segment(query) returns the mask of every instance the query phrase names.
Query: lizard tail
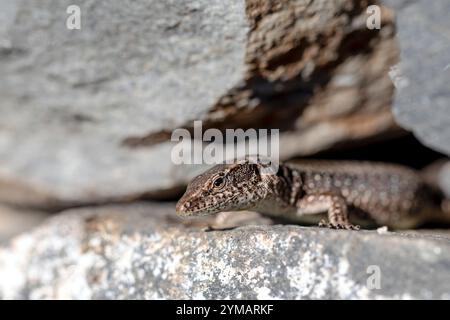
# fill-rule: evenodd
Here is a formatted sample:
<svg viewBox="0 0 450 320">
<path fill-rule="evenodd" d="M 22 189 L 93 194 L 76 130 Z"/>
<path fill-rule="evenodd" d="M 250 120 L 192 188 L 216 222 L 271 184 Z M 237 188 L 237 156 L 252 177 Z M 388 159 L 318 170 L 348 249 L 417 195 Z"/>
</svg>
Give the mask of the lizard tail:
<svg viewBox="0 0 450 320">
<path fill-rule="evenodd" d="M 446 227 L 450 227 L 450 199 L 445 197 L 442 191 L 438 193 L 433 191 L 432 203 L 430 203 L 426 214 L 425 220 L 434 224 L 441 225 Z"/>
<path fill-rule="evenodd" d="M 450 227 L 450 199 L 442 198 L 440 204 L 430 205 L 424 213 L 425 214 L 424 221 L 432 223 L 432 224 L 441 225 L 444 227 Z"/>
</svg>

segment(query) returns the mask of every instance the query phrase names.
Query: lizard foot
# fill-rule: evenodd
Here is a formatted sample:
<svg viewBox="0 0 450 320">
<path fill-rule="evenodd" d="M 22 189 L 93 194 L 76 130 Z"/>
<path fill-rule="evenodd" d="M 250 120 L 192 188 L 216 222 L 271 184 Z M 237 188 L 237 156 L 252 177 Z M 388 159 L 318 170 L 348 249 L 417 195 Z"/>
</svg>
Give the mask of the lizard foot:
<svg viewBox="0 0 450 320">
<path fill-rule="evenodd" d="M 322 219 L 319 223 L 319 227 L 321 227 L 333 229 L 337 229 L 354 230 L 360 230 L 360 226 L 359 225 L 345 224 L 336 224 L 325 221 L 327 220 Z"/>
</svg>

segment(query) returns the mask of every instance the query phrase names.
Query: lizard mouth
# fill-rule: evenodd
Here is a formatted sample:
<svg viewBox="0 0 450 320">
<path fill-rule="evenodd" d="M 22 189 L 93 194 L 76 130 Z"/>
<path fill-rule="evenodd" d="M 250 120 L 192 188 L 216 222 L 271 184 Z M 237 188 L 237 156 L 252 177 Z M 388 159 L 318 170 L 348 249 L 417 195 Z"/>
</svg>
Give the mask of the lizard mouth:
<svg viewBox="0 0 450 320">
<path fill-rule="evenodd" d="M 184 206 L 180 206 L 180 207 L 177 206 L 176 210 L 176 214 L 181 217 L 189 217 L 196 216 L 194 217 L 206 216 L 214 214 L 220 212 L 220 211 L 219 207 L 213 206 L 215 207 L 206 207 L 199 209 L 189 209 Z"/>
<path fill-rule="evenodd" d="M 196 217 L 212 215 L 224 211 L 228 211 L 232 210 L 232 208 L 227 208 L 226 203 L 220 202 L 213 205 L 205 206 L 206 207 L 196 208 L 192 207 L 190 201 L 184 201 L 181 198 L 176 205 L 176 212 L 178 216 L 183 217 L 190 217 L 194 216 Z M 229 199 L 231 200 L 226 202 L 229 203 L 233 203 L 234 201 L 239 195 L 237 195 Z M 234 209 L 235 211 L 240 209 Z"/>
<path fill-rule="evenodd" d="M 211 215 L 215 213 L 220 212 L 220 204 L 216 205 L 213 205 L 205 207 L 197 208 L 191 207 L 191 203 L 189 202 L 181 201 L 184 199 L 180 199 L 176 206 L 176 214 L 181 217 L 200 216 L 204 216 Z"/>
</svg>

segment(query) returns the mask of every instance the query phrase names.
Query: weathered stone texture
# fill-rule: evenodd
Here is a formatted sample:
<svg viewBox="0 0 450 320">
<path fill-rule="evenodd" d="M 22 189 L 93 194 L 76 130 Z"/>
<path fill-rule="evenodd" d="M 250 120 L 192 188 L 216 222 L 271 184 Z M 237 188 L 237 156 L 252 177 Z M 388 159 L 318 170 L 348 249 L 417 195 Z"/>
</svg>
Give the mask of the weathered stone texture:
<svg viewBox="0 0 450 320">
<path fill-rule="evenodd" d="M 301 227 L 290 225 L 257 225 L 212 231 L 203 230 L 201 221 L 183 223 L 173 214 L 173 205 L 137 204 L 125 206 L 114 206 L 73 210 L 54 218 L 32 232 L 16 238 L 7 246 L 0 248 L 0 296 L 4 298 L 133 299 L 275 299 L 310 299 L 429 298 L 450 299 L 450 256 L 450 237 L 421 234 L 404 235 L 396 233 L 379 234 L 374 231 L 348 231 Z M 381 272 L 380 289 L 370 289 L 367 285 L 368 277 L 374 273 L 373 267 Z M 247 214 L 238 224 L 244 224 L 251 215 Z M 251 223 L 259 223 L 257 218 Z"/>
</svg>

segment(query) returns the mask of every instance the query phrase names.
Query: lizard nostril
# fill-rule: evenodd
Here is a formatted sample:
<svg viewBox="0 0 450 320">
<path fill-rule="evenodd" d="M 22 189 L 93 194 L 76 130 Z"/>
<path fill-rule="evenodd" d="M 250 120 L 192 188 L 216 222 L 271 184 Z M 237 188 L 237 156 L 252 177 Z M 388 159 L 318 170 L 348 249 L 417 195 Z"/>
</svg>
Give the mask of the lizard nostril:
<svg viewBox="0 0 450 320">
<path fill-rule="evenodd" d="M 180 202 L 178 202 L 176 206 L 176 212 L 178 213 L 182 213 L 184 210 L 184 205 Z"/>
<path fill-rule="evenodd" d="M 188 201 L 183 201 L 183 199 L 180 199 L 176 205 L 176 213 L 181 216 L 184 216 L 188 215 L 192 206 L 192 202 Z"/>
</svg>

